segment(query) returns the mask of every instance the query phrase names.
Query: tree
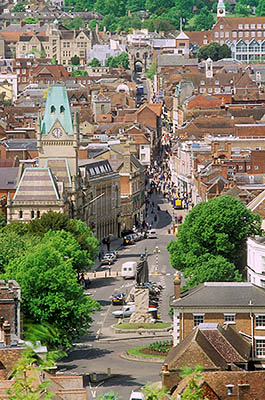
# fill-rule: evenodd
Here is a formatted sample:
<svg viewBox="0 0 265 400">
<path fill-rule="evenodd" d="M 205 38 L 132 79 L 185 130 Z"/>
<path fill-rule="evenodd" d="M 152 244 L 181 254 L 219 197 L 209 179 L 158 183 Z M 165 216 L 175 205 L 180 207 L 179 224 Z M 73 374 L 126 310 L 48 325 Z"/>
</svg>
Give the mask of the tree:
<svg viewBox="0 0 265 400">
<path fill-rule="evenodd" d="M 71 64 L 74 65 L 80 65 L 80 60 L 79 56 L 76 55 L 72 57 L 71 60 Z"/>
<path fill-rule="evenodd" d="M 26 23 L 27 24 L 38 24 L 39 20 L 37 18 L 31 17 L 27 17 L 22 20 L 22 21 Z"/>
<path fill-rule="evenodd" d="M 184 273 L 191 276 L 193 267 L 199 266 L 200 262 L 206 263 L 207 268 L 212 265 L 214 269 L 218 269 L 223 261 L 217 256 L 222 256 L 225 260 L 239 268 L 240 264 L 245 248 L 247 237 L 251 235 L 261 234 L 261 227 L 260 217 L 248 210 L 242 202 L 230 196 L 221 196 L 199 204 L 190 211 L 179 231 L 177 240 L 169 243 L 168 248 L 171 265 L 175 268 L 186 272 Z M 233 272 L 229 270 L 229 263 L 222 268 L 225 268 L 228 280 Z M 217 258 L 213 265 L 212 258 Z"/>
<path fill-rule="evenodd" d="M 169 398 L 168 393 L 164 387 L 160 388 L 158 385 L 151 382 L 147 382 L 147 383 L 142 389 L 143 394 L 144 392 L 145 398 L 147 400 L 163 400 L 167 398 Z"/>
<path fill-rule="evenodd" d="M 40 244 L 24 255 L 13 260 L 8 265 L 5 276 L 6 279 L 15 279 L 19 284 L 21 288 L 22 300 L 22 308 L 25 318 L 36 324 L 48 323 L 57 329 L 58 334 L 52 338 L 51 346 L 58 345 L 69 346 L 72 340 L 84 334 L 91 324 L 92 320 L 91 315 L 95 310 L 99 309 L 99 304 L 88 296 L 84 296 L 82 287 L 77 281 L 75 272 L 72 266 L 72 260 L 63 256 L 54 246 L 62 246 L 59 240 L 52 244 L 48 241 Z"/>
<path fill-rule="evenodd" d="M 223 58 L 230 58 L 231 56 L 231 50 L 226 44 L 220 45 L 220 44 L 216 42 L 212 42 L 206 46 L 202 46 L 199 50 L 197 54 L 197 56 L 200 61 L 203 59 L 205 60 L 210 57 L 213 61 L 216 61 Z"/>
<path fill-rule="evenodd" d="M 186 389 L 184 391 L 181 395 L 181 399 L 184 400 L 207 400 L 207 396 L 203 396 L 203 389 L 200 387 L 199 382 L 200 378 L 201 380 L 201 374 L 203 371 L 203 367 L 198 364 L 193 368 L 186 366 L 182 368 L 181 373 L 180 375 L 182 379 L 189 379 L 187 385 Z"/>
<path fill-rule="evenodd" d="M 120 398 L 118 394 L 118 393 L 115 392 L 111 390 L 111 391 L 108 392 L 97 397 L 97 400 L 120 400 Z"/>
<path fill-rule="evenodd" d="M 14 6 L 14 7 L 11 12 L 13 13 L 18 12 L 25 12 L 25 6 L 24 2 L 20 1 Z"/>
<path fill-rule="evenodd" d="M 84 77 L 88 76 L 88 74 L 86 70 L 73 70 L 71 74 L 71 76 L 76 77 L 81 76 L 79 77 Z"/>
<path fill-rule="evenodd" d="M 238 1 L 235 6 L 235 11 L 236 15 L 240 17 L 244 17 L 249 16 L 250 11 L 248 6 L 244 5 L 242 1 Z"/>
<path fill-rule="evenodd" d="M 154 60 L 149 68 L 146 72 L 146 75 L 149 79 L 154 80 L 154 75 L 155 77 L 156 71 L 157 69 L 155 60 Z"/>
<path fill-rule="evenodd" d="M 263 0 L 259 0 L 256 10 L 256 16 L 265 16 L 265 4 Z"/>
<path fill-rule="evenodd" d="M 52 66 L 53 65 L 57 65 L 58 63 L 55 57 L 53 57 L 51 61 Z"/>
<path fill-rule="evenodd" d="M 63 20 L 63 25 L 65 25 L 68 29 L 73 30 L 73 29 L 78 30 L 79 30 L 85 26 L 84 20 L 80 17 L 79 16 L 72 19 L 71 18 L 67 18 Z"/>
<path fill-rule="evenodd" d="M 89 66 L 94 67 L 99 67 L 101 66 L 101 62 L 96 58 L 94 57 L 88 64 Z"/>
<path fill-rule="evenodd" d="M 0 213 L 0 229 L 6 226 L 7 224 L 7 219 L 5 214 L 4 213 Z"/>
<path fill-rule="evenodd" d="M 127 53 L 121 53 L 119 56 L 115 57 L 110 56 L 106 61 L 106 65 L 107 67 L 116 68 L 120 66 L 120 65 L 124 67 L 122 68 L 128 69 L 129 63 L 129 58 Z"/>
<path fill-rule="evenodd" d="M 97 239 L 93 235 L 91 229 L 83 222 L 81 220 L 71 219 L 65 214 L 50 211 L 43 214 L 41 218 L 32 220 L 31 222 L 27 224 L 27 231 L 31 234 L 42 236 L 50 230 L 55 231 L 63 231 L 70 232 L 75 238 L 80 247 L 81 250 L 86 251 L 87 257 L 86 261 L 88 266 L 92 266 L 95 258 L 98 253 L 98 243 Z"/>
<path fill-rule="evenodd" d="M 207 7 L 203 7 L 199 14 L 197 15 L 196 16 L 192 25 L 193 29 L 197 31 L 206 30 L 210 30 L 214 24 L 214 18 L 212 14 Z"/>
</svg>

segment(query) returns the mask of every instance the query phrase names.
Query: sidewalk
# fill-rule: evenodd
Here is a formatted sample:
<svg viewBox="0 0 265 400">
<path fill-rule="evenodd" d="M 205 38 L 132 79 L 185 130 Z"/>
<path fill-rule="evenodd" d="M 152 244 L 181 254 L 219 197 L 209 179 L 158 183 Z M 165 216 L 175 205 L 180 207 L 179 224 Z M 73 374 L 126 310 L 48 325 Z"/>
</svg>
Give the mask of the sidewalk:
<svg viewBox="0 0 265 400">
<path fill-rule="evenodd" d="M 111 242 L 110 246 L 110 250 L 120 250 L 123 246 L 123 238 L 119 238 L 112 241 Z M 99 268 L 101 264 L 97 256 L 92 270 L 92 272 L 93 272 L 99 269 Z M 105 254 L 107 251 L 107 246 L 105 245 L 103 245 L 99 248 L 103 247 Z"/>
</svg>

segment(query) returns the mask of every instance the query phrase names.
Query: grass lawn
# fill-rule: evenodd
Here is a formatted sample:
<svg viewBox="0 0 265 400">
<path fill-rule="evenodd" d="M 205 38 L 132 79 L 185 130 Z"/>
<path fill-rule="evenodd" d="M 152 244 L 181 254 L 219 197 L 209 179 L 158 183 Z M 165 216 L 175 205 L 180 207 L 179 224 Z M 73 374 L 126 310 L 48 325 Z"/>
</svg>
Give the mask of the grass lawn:
<svg viewBox="0 0 265 400">
<path fill-rule="evenodd" d="M 123 323 L 114 325 L 114 328 L 125 329 L 125 330 L 130 329 L 141 329 L 139 328 L 148 329 L 163 329 L 168 328 L 172 326 L 172 324 L 168 323 L 158 322 L 154 324 L 140 324 L 124 322 Z"/>
<path fill-rule="evenodd" d="M 165 355 L 158 355 L 144 354 L 140 352 L 140 350 L 147 347 L 146 345 L 144 346 L 139 346 L 131 348 L 130 347 L 127 351 L 129 355 L 139 356 L 142 357 L 155 358 L 164 359 L 165 357 Z"/>
</svg>

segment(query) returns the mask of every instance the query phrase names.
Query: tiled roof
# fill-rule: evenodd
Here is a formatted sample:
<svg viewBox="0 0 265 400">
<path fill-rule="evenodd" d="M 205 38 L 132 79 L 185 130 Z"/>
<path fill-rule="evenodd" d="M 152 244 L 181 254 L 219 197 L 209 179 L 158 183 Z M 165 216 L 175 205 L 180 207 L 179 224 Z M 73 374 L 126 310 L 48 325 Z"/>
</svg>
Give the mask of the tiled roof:
<svg viewBox="0 0 265 400">
<path fill-rule="evenodd" d="M 69 167 L 68 160 L 65 158 L 57 158 L 59 159 L 53 158 L 48 158 L 45 163 L 45 168 L 50 168 L 57 181 L 58 182 L 62 182 L 69 187 L 73 186 L 72 185 L 72 181 Z"/>
<path fill-rule="evenodd" d="M 248 25 L 251 26 L 251 24 L 265 24 L 265 17 L 223 17 L 218 21 L 222 22 L 222 21 L 226 23 L 230 26 L 232 30 L 239 30 L 238 25 L 250 24 Z"/>
<path fill-rule="evenodd" d="M 47 201 L 52 201 L 56 202 L 60 199 L 58 190 L 56 182 L 51 170 L 48 168 L 26 168 L 24 171 L 21 179 L 15 194 L 13 201 L 20 201 L 31 202 L 38 201 L 36 202 Z"/>
<path fill-rule="evenodd" d="M 181 65 L 185 66 L 192 65 L 198 65 L 198 61 L 197 59 L 193 59 L 185 58 L 182 56 L 177 55 L 173 54 L 167 54 L 163 55 L 158 55 L 157 58 L 157 65 L 158 67 L 169 66 L 177 66 Z"/>
</svg>

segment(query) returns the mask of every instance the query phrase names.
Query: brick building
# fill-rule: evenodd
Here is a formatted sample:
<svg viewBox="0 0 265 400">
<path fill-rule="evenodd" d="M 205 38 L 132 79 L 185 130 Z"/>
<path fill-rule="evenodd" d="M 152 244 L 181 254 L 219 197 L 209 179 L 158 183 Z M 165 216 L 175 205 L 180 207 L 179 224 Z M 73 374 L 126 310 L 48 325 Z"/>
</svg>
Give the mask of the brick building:
<svg viewBox="0 0 265 400">
<path fill-rule="evenodd" d="M 175 345 L 182 341 L 194 328 L 201 323 L 207 323 L 232 324 L 236 330 L 240 332 L 247 337 L 252 338 L 254 344 L 253 353 L 253 359 L 258 365 L 260 360 L 265 358 L 265 316 L 264 312 L 265 290 L 250 283 L 224 282 L 217 282 L 215 283 L 207 282 L 187 291 L 180 293 L 180 280 L 177 274 L 174 281 L 175 297 L 171 302 L 174 312 L 173 336 Z"/>
</svg>

